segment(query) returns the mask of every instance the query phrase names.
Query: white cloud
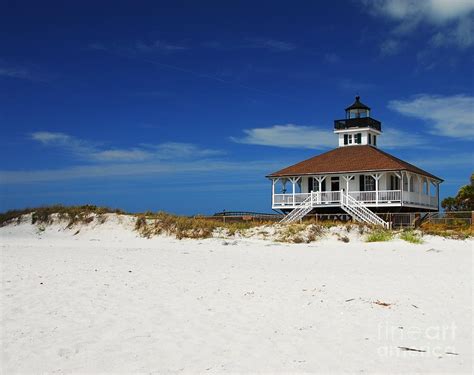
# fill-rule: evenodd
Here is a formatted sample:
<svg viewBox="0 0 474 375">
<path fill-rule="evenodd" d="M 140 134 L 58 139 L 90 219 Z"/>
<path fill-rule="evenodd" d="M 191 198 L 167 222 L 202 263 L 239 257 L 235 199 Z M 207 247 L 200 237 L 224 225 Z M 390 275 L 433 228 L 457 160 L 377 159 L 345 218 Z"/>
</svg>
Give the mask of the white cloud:
<svg viewBox="0 0 474 375">
<path fill-rule="evenodd" d="M 471 18 L 465 18 L 460 20 L 456 27 L 449 30 L 443 32 L 439 32 L 434 35 L 431 40 L 431 45 L 438 47 L 442 47 L 456 45 L 462 48 L 467 48 L 474 45 L 474 20 Z"/>
<path fill-rule="evenodd" d="M 247 144 L 271 146 L 289 148 L 305 148 L 314 149 L 332 147 L 336 146 L 336 138 L 330 131 L 308 126 L 303 126 L 290 124 L 284 125 L 276 125 L 265 128 L 257 128 L 244 130 L 245 136 L 241 138 L 231 138 L 234 142 Z"/>
<path fill-rule="evenodd" d="M 45 146 L 60 148 L 80 159 L 96 162 L 128 162 L 177 159 L 187 159 L 209 157 L 223 154 L 222 150 L 206 149 L 190 143 L 167 142 L 159 144 L 143 144 L 136 147 L 128 148 L 107 148 L 89 141 L 79 139 L 64 133 L 42 131 L 30 134 L 31 139 L 40 143 Z"/>
<path fill-rule="evenodd" d="M 270 163 L 262 161 L 254 161 L 250 163 L 220 161 L 216 160 L 203 160 L 175 162 L 175 161 L 163 162 L 159 161 L 135 163 L 105 164 L 76 166 L 67 168 L 26 171 L 0 171 L 0 185 L 42 182 L 61 181 L 75 179 L 89 179 L 109 177 L 151 176 L 155 175 L 158 176 L 188 173 L 201 176 L 205 173 L 217 174 L 222 173 L 232 173 L 233 177 L 238 172 L 246 173 L 250 170 L 258 171 L 263 174 L 278 167 L 278 163 L 274 162 Z"/>
<path fill-rule="evenodd" d="M 471 153 L 446 153 L 440 156 L 436 156 L 427 158 L 422 158 L 410 160 L 412 164 L 428 169 L 430 168 L 434 168 L 441 169 L 439 168 L 460 169 L 464 169 L 468 167 L 472 167 L 474 163 L 474 155 L 471 151 Z"/>
<path fill-rule="evenodd" d="M 396 20 L 405 21 L 416 19 L 420 22 L 428 22 L 440 24 L 464 17 L 470 14 L 474 9 L 474 2 L 471 0 L 385 0 L 362 0 L 363 4 L 368 7 L 370 12 L 376 15 L 383 15 Z"/>
<path fill-rule="evenodd" d="M 420 28 L 425 25 L 429 26 L 429 31 L 431 34 L 431 39 L 430 43 L 433 47 L 450 46 L 456 46 L 460 48 L 466 48 L 474 45 L 473 30 L 474 1 L 470 0 L 360 0 L 370 14 L 377 17 L 385 17 L 395 22 L 395 26 L 391 30 L 391 37 L 383 42 L 381 46 L 381 55 L 387 55 L 394 54 L 400 51 L 401 44 L 396 44 L 401 38 L 411 36 Z M 392 52 L 387 54 L 384 51 Z"/>
<path fill-rule="evenodd" d="M 204 149 L 197 146 L 193 144 L 187 143 L 170 142 L 166 142 L 158 145 L 148 145 L 148 147 L 155 149 L 157 154 L 163 159 L 178 158 L 199 158 L 220 155 L 224 153 L 222 150 L 208 149 Z"/>
<path fill-rule="evenodd" d="M 416 134 L 385 126 L 382 134 L 379 138 L 379 144 L 381 148 L 393 149 L 396 148 L 407 148 L 417 146 L 423 146 L 427 144 L 426 137 Z"/>
<path fill-rule="evenodd" d="M 329 129 L 321 129 L 316 127 L 288 124 L 286 125 L 277 125 L 265 128 L 257 128 L 244 130 L 246 136 L 239 138 L 232 137 L 231 139 L 238 143 L 269 146 L 287 148 L 297 148 L 312 149 L 331 148 L 337 146 L 337 136 L 332 133 Z M 379 138 L 380 146 L 384 148 L 400 148 L 426 145 L 426 139 L 419 135 L 392 128 L 384 130 L 382 136 Z"/>
<path fill-rule="evenodd" d="M 457 138 L 470 139 L 474 139 L 474 97 L 470 96 L 462 95 L 447 96 L 422 94 L 415 97 L 409 100 L 391 100 L 388 107 L 404 115 L 425 120 L 431 128 L 430 131 L 432 134 Z"/>
</svg>

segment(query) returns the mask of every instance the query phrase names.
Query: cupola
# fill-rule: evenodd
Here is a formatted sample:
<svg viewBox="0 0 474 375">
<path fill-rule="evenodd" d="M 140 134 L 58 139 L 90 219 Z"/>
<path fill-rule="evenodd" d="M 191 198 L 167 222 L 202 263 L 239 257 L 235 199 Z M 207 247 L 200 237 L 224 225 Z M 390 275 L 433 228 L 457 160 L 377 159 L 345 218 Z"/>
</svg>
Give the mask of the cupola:
<svg viewBox="0 0 474 375">
<path fill-rule="evenodd" d="M 355 98 L 355 102 L 350 106 L 345 109 L 346 113 L 346 119 L 370 117 L 370 107 L 367 106 L 361 102 L 360 101 L 360 96 L 356 96 Z"/>
<path fill-rule="evenodd" d="M 382 133 L 381 126 L 381 122 L 370 117 L 370 113 L 371 109 L 360 101 L 360 96 L 356 96 L 354 103 L 345 109 L 346 115 L 346 119 L 336 120 L 334 122 L 334 133 L 338 135 L 339 143 L 339 147 L 365 145 L 377 146 L 378 136 Z"/>
</svg>

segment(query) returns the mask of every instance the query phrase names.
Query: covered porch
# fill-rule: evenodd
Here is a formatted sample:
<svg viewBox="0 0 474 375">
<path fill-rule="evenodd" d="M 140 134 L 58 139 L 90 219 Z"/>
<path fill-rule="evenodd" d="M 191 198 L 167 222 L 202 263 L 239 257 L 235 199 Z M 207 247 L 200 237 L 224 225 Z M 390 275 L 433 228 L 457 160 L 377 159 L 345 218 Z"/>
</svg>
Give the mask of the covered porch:
<svg viewBox="0 0 474 375">
<path fill-rule="evenodd" d="M 368 207 L 409 207 L 421 209 L 438 210 L 439 185 L 440 181 L 423 175 L 405 171 L 385 171 L 383 172 L 371 172 L 343 174 L 322 174 L 298 176 L 278 177 L 271 178 L 272 182 L 272 208 L 282 210 L 293 209 L 299 206 L 309 198 L 313 207 L 341 207 L 341 193 L 345 193 Z"/>
</svg>

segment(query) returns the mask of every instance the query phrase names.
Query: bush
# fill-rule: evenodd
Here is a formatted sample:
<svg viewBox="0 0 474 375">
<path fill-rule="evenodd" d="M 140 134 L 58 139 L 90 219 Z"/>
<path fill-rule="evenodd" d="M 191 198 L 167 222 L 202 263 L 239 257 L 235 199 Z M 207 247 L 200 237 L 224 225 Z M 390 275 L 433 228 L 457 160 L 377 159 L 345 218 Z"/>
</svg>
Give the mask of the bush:
<svg viewBox="0 0 474 375">
<path fill-rule="evenodd" d="M 391 231 L 387 230 L 378 229 L 376 230 L 375 230 L 369 234 L 366 240 L 366 242 L 382 242 L 389 241 L 393 239 L 393 234 Z"/>
<path fill-rule="evenodd" d="M 135 229 L 143 236 L 148 238 L 154 235 L 166 234 L 174 236 L 178 239 L 189 238 L 202 239 L 212 237 L 215 230 L 219 228 L 226 229 L 229 235 L 234 235 L 238 232 L 253 227 L 258 226 L 263 224 L 263 222 L 241 222 L 225 223 L 217 219 L 210 219 L 198 217 L 187 217 L 174 215 L 163 212 L 151 215 L 148 211 L 147 216 L 143 215 L 139 215 L 135 224 Z M 152 223 L 147 223 L 147 219 Z"/>
<path fill-rule="evenodd" d="M 105 221 L 102 216 L 106 213 L 111 213 L 124 214 L 124 211 L 116 209 L 112 209 L 105 207 L 100 207 L 93 205 L 72 206 L 52 205 L 53 206 L 48 206 L 33 208 L 28 208 L 21 210 L 12 210 L 0 214 L 0 226 L 3 226 L 14 221 L 19 221 L 22 216 L 28 214 L 32 214 L 32 224 L 52 224 L 52 215 L 57 213 L 59 220 L 69 220 L 68 227 L 80 222 L 83 223 L 88 223 L 93 220 L 92 213 L 101 216 L 101 220 Z"/>
<path fill-rule="evenodd" d="M 400 238 L 408 242 L 415 244 L 422 244 L 423 242 L 422 238 L 421 238 L 420 234 L 417 233 L 411 230 L 406 230 L 408 231 L 405 231 L 400 234 Z"/>
<path fill-rule="evenodd" d="M 277 240 L 281 242 L 300 243 L 308 243 L 312 242 L 316 240 L 321 236 L 325 229 L 321 226 L 316 224 L 309 224 L 303 223 L 301 224 L 290 224 L 285 226 L 281 232 Z"/>
<path fill-rule="evenodd" d="M 468 224 L 464 222 L 459 225 L 455 225 L 452 223 L 434 223 L 426 222 L 421 225 L 420 230 L 425 234 L 441 236 L 446 238 L 461 239 L 466 239 L 474 235 L 473 228 Z"/>
</svg>

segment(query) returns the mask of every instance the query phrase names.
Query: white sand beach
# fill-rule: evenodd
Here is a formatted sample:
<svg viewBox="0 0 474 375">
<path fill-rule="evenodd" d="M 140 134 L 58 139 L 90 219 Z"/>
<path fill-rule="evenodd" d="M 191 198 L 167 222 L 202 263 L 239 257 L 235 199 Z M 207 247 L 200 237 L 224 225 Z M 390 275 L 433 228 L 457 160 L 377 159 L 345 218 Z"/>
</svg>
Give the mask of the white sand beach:
<svg viewBox="0 0 474 375">
<path fill-rule="evenodd" d="M 410 244 L 399 239 L 380 243 L 367 243 L 353 234 L 347 244 L 332 236 L 307 244 L 288 244 L 254 238 L 183 240 L 162 236 L 149 239 L 140 238 L 133 230 L 133 219 L 110 214 L 105 224 L 68 229 L 58 223 L 41 229 L 27 222 L 0 228 L 1 256 L 1 306 L 2 374 L 27 373 L 294 373 L 472 373 L 473 241 L 425 237 L 423 245 Z"/>
</svg>

